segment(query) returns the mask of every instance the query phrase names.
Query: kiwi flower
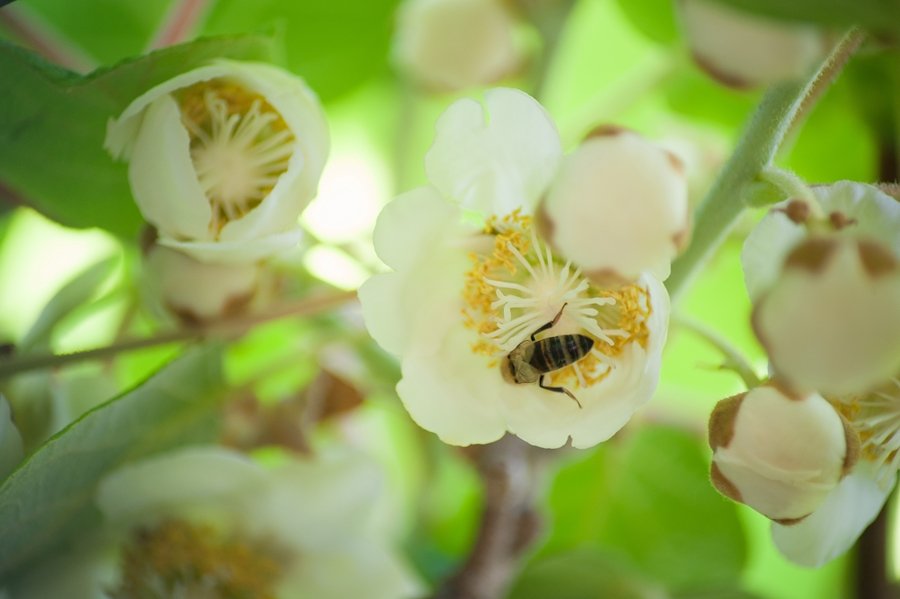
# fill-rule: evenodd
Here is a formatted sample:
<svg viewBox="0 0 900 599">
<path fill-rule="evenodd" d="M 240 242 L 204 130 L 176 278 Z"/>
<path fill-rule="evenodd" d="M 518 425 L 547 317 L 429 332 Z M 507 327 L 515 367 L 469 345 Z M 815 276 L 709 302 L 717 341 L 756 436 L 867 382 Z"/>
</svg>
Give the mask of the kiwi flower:
<svg viewBox="0 0 900 599">
<path fill-rule="evenodd" d="M 300 78 L 268 64 L 219 60 L 161 83 L 134 100 L 107 128 L 106 147 L 114 157 L 128 160 L 128 175 L 133 197 L 146 220 L 158 230 L 159 244 L 185 253 L 200 261 L 224 263 L 253 262 L 296 246 L 300 236 L 297 217 L 314 195 L 329 149 L 327 126 L 318 100 Z"/>
<path fill-rule="evenodd" d="M 573 172 L 560 173 L 565 161 L 556 128 L 542 106 L 519 90 L 499 88 L 486 91 L 483 104 L 470 99 L 457 100 L 438 120 L 436 138 L 424 161 L 431 185 L 407 192 L 385 206 L 373 232 L 376 252 L 392 271 L 374 276 L 359 291 L 366 324 L 377 343 L 401 358 L 402 378 L 396 390 L 415 422 L 450 444 L 464 445 L 494 441 L 509 432 L 538 447 L 558 447 L 570 441 L 576 447 L 589 447 L 615 434 L 655 390 L 668 320 L 668 295 L 654 271 L 659 255 L 635 254 L 626 242 L 618 248 L 621 262 L 611 255 L 605 267 L 628 274 L 610 285 L 586 277 L 575 257 L 561 252 L 543 236 L 535 213 L 544 195 L 576 193 L 579 202 L 560 201 L 541 222 L 568 221 L 567 211 L 584 202 L 604 205 L 612 214 L 608 220 L 596 219 L 596 206 L 586 207 L 597 238 L 623 222 L 616 210 L 636 215 L 635 205 L 657 205 L 658 197 L 618 196 L 619 190 L 634 188 L 633 178 L 667 177 L 668 161 L 635 161 L 590 181 L 597 195 L 608 193 L 614 198 L 593 199 L 573 182 Z M 553 349 L 539 350 L 555 368 L 515 382 L 511 351 L 548 337 L 557 338 Z M 574 335 L 587 339 L 577 360 L 568 349 L 560 353 L 561 338 Z M 687 214 L 685 206 L 672 210 L 645 213 L 644 221 L 634 221 L 639 230 L 649 221 Z M 668 231 L 679 227 L 654 225 L 649 229 Z M 684 186 L 684 178 L 664 179 Z"/>
<path fill-rule="evenodd" d="M 400 599 L 417 596 L 419 583 L 390 545 L 373 517 L 382 484 L 376 467 L 362 456 L 344 451 L 284 461 L 267 469 L 241 454 L 217 446 L 184 449 L 122 467 L 102 480 L 95 500 L 107 526 L 97 540 L 46 566 L 53 575 L 38 571 L 15 590 L 15 597 L 234 597 L 343 599 L 347 597 L 370 597 L 374 599 Z"/>
<path fill-rule="evenodd" d="M 811 198 L 777 204 L 746 239 L 742 256 L 747 287 L 754 304 L 753 325 L 768 352 L 775 381 L 719 403 L 710 421 L 710 440 L 714 450 L 713 481 L 725 495 L 743 502 L 772 519 L 773 541 L 786 557 L 805 566 L 819 566 L 846 552 L 881 510 L 895 484 L 900 466 L 900 314 L 900 204 L 874 186 L 846 181 L 814 188 Z"/>
</svg>

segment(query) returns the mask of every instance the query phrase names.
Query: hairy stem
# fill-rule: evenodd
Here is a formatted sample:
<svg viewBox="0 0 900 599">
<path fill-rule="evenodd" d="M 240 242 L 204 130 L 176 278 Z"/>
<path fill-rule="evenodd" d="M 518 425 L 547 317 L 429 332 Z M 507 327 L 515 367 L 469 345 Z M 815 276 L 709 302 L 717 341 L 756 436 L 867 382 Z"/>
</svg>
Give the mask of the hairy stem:
<svg viewBox="0 0 900 599">
<path fill-rule="evenodd" d="M 0 9 L 0 22 L 15 38 L 20 43 L 29 48 L 49 61 L 66 68 L 81 73 L 86 73 L 93 70 L 98 66 L 96 61 L 83 50 L 53 28 L 29 7 L 23 4 L 17 4 Z"/>
<path fill-rule="evenodd" d="M 224 319 L 201 325 L 163 332 L 151 337 L 132 339 L 125 339 L 108 346 L 64 354 L 39 354 L 13 355 L 0 361 L 0 380 L 23 372 L 44 368 L 53 368 L 84 361 L 106 359 L 121 353 L 163 345 L 193 341 L 211 337 L 230 338 L 240 335 L 257 325 L 274 320 L 287 317 L 308 316 L 322 312 L 352 300 L 356 298 L 356 291 L 306 299 L 298 302 L 277 306 L 266 312 Z"/>
<path fill-rule="evenodd" d="M 186 41 L 193 32 L 209 5 L 209 0 L 180 0 L 174 4 L 149 43 L 148 49 L 151 50 L 165 47 Z"/>
<path fill-rule="evenodd" d="M 853 29 L 837 44 L 832 53 L 808 83 L 785 83 L 773 86 L 765 95 L 748 124 L 733 154 L 716 181 L 696 211 L 693 237 L 690 246 L 673 264 L 671 275 L 666 283 L 673 300 L 677 300 L 734 226 L 746 206 L 745 192 L 748 185 L 754 182 L 763 169 L 770 165 L 786 136 L 805 116 L 838 75 L 860 44 L 864 34 Z"/>
</svg>

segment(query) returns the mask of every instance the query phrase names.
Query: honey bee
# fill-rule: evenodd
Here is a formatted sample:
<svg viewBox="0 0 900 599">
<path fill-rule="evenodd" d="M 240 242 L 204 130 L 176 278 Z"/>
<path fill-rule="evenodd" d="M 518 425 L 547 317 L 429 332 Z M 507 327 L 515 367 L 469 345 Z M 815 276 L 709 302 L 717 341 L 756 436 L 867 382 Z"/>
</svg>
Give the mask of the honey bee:
<svg viewBox="0 0 900 599">
<path fill-rule="evenodd" d="M 576 334 L 559 335 L 536 339 L 538 334 L 553 327 L 559 320 L 567 304 L 564 304 L 554 318 L 534 331 L 530 337 L 517 345 L 501 362 L 501 374 L 508 383 L 519 384 L 538 382 L 541 388 L 551 391 L 568 395 L 581 408 L 580 401 L 566 388 L 544 385 L 544 379 L 547 374 L 573 364 L 588 354 L 594 344 L 594 340 L 586 335 Z"/>
</svg>

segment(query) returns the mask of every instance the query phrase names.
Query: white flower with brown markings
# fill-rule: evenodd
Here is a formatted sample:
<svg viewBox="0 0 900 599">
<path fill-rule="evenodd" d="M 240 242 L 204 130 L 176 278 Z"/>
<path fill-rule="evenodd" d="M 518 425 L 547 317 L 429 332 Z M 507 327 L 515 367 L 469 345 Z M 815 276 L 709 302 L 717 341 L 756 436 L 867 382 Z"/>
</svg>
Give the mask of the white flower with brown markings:
<svg viewBox="0 0 900 599">
<path fill-rule="evenodd" d="M 483 104 L 466 98 L 451 105 L 437 123 L 437 137 L 424 162 L 431 185 L 403 194 L 385 207 L 375 227 L 375 250 L 393 272 L 373 276 L 359 291 L 367 326 L 379 345 L 401 357 L 402 375 L 397 391 L 414 420 L 449 443 L 463 445 L 495 441 L 509 432 L 536 446 L 559 447 L 570 440 L 575 447 L 587 447 L 609 438 L 650 398 L 656 386 L 668 319 L 668 295 L 653 272 L 641 271 L 635 277 L 609 285 L 587 279 L 574 257 L 557 252 L 539 235 L 533 214 L 539 202 L 558 176 L 563 154 L 556 128 L 542 107 L 522 91 L 501 88 L 487 91 Z M 617 177 L 654 174 L 639 169 L 591 179 L 593 184 L 618 187 Z M 605 235 L 607 223 L 601 218 L 593 223 L 597 236 Z M 656 198 L 636 197 L 631 201 L 656 206 Z M 614 217 L 608 221 L 614 227 L 622 223 Z"/>
<path fill-rule="evenodd" d="M 272 65 L 219 60 L 162 82 L 133 101 L 107 128 L 106 147 L 116 157 L 127 159 L 131 191 L 142 214 L 159 232 L 159 243 L 206 262 L 253 262 L 294 247 L 301 237 L 297 217 L 314 195 L 329 149 L 327 126 L 318 100 L 301 79 Z"/>
<path fill-rule="evenodd" d="M 677 4 L 687 42 L 698 65 L 723 84 L 738 88 L 752 87 L 805 77 L 824 56 L 827 48 L 825 33 L 812 25 L 781 22 L 757 15 L 710 0 L 680 0 Z"/>
<path fill-rule="evenodd" d="M 778 204 L 746 239 L 742 256 L 747 287 L 754 304 L 754 327 L 769 354 L 778 384 L 792 399 L 756 403 L 757 442 L 748 445 L 769 458 L 755 472 L 769 475 L 769 484 L 761 485 L 735 471 L 727 474 L 718 448 L 714 464 L 722 475 L 717 486 L 727 495 L 740 499 L 777 521 L 772 524 L 773 541 L 788 558 L 802 565 L 819 566 L 846 552 L 878 514 L 896 483 L 900 462 L 900 320 L 900 275 L 897 271 L 900 252 L 900 204 L 875 187 L 848 181 L 814 188 L 812 197 Z M 725 402 L 711 421 L 711 439 L 721 436 L 723 415 L 729 411 Z M 844 424 L 847 441 L 845 454 L 832 413 L 825 407 L 826 400 Z M 741 485 L 769 494 L 748 500 L 740 490 Z M 846 472 L 854 444 L 859 446 L 857 464 Z M 801 411 L 797 397 L 809 406 Z"/>
</svg>

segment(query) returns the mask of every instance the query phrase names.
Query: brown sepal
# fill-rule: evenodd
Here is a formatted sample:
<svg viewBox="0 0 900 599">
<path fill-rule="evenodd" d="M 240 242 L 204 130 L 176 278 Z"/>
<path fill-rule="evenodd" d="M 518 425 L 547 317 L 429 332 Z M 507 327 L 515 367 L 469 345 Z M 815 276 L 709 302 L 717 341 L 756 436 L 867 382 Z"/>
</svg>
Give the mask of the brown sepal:
<svg viewBox="0 0 900 599">
<path fill-rule="evenodd" d="M 708 441 L 710 446 L 714 451 L 721 447 L 727 447 L 730 443 L 734 435 L 734 427 L 737 413 L 744 398 L 747 392 L 745 392 L 720 400 L 711 412 L 708 423 Z"/>
<path fill-rule="evenodd" d="M 898 262 L 896 258 L 886 249 L 879 243 L 868 240 L 857 240 L 860 259 L 866 272 L 870 277 L 875 278 L 893 273 L 897 270 Z"/>
<path fill-rule="evenodd" d="M 796 268 L 806 270 L 812 273 L 818 273 L 822 271 L 838 247 L 838 242 L 834 239 L 815 237 L 806 240 L 798 244 L 788 255 L 785 260 L 784 268 Z"/>
<path fill-rule="evenodd" d="M 715 462 L 712 462 L 710 470 L 710 478 L 713 485 L 720 493 L 733 500 L 740 503 L 744 503 L 741 494 L 738 490 L 723 474 Z"/>
</svg>

